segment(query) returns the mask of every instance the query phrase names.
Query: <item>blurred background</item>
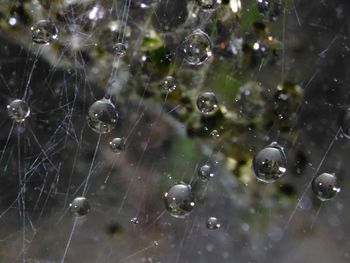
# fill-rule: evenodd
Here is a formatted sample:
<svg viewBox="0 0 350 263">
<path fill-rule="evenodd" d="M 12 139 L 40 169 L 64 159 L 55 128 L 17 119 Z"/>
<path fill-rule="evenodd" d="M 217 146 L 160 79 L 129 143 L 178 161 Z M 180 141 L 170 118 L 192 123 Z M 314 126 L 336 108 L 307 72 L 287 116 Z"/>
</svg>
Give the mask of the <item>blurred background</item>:
<svg viewBox="0 0 350 263">
<path fill-rule="evenodd" d="M 350 2 L 343 0 L 326 1 L 232 0 L 213 1 L 153 0 L 54 0 L 0 0 L 0 112 L 1 116 L 0 159 L 0 262 L 195 262 L 199 263 L 226 262 L 350 262 L 349 215 L 346 208 L 349 201 L 349 167 L 348 163 L 349 141 L 340 127 L 344 113 L 349 106 L 349 56 Z M 252 169 L 252 160 L 255 154 L 274 141 L 283 147 L 287 158 L 287 173 L 275 182 L 269 185 L 258 181 Z M 103 98 L 110 99 L 118 114 L 118 122 L 109 133 L 99 134 L 89 127 L 87 118 L 91 104 Z M 183 218 L 172 217 L 164 203 L 164 194 L 174 185 L 181 182 L 191 185 L 195 204 L 192 211 Z M 321 202 L 314 195 L 309 185 L 317 173 L 335 173 L 341 190 L 332 200 Z M 14 99 L 23 99 L 30 108 L 30 115 L 22 122 L 15 122 L 9 115 L 7 107 Z M 204 92 L 214 92 L 218 106 L 213 114 L 205 115 L 197 107 L 197 99 Z M 91 210 L 84 216 L 75 218 L 69 210 L 70 201 L 79 196 L 86 196 Z M 206 181 L 200 180 L 198 172 L 205 163 L 210 165 L 213 177 Z M 118 153 L 112 151 L 110 141 L 116 137 L 125 139 L 125 148 Z M 195 32 L 201 32 L 192 44 L 199 50 L 190 58 L 188 42 Z M 207 227 L 208 217 L 216 217 L 221 226 L 213 230 Z M 48 38 L 47 42 L 33 41 L 34 32 L 39 32 L 42 40 Z M 51 28 L 37 26 L 42 19 L 51 24 Z M 198 63 L 188 63 L 192 59 L 200 59 Z"/>
</svg>

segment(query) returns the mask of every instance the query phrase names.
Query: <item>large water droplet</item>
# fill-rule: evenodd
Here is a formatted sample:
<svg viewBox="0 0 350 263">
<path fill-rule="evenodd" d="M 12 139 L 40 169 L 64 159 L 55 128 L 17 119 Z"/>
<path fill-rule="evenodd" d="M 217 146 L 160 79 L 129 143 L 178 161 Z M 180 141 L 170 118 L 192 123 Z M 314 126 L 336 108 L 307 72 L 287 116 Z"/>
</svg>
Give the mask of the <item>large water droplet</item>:
<svg viewBox="0 0 350 263">
<path fill-rule="evenodd" d="M 110 142 L 110 146 L 111 150 L 115 153 L 119 153 L 125 150 L 125 143 L 126 143 L 124 138 L 113 138 Z"/>
<path fill-rule="evenodd" d="M 95 102 L 91 105 L 89 109 L 87 118 L 88 124 L 91 129 L 97 133 L 103 134 L 108 133 L 116 126 L 118 118 L 118 113 L 115 106 L 114 105 L 110 100 L 104 98 Z"/>
<path fill-rule="evenodd" d="M 190 212 L 191 212 L 195 204 L 191 186 L 183 183 L 180 183 L 173 186 L 165 193 L 164 198 L 166 208 L 170 213 L 172 216 L 177 217 L 182 217 L 186 215 Z"/>
<path fill-rule="evenodd" d="M 204 12 L 210 13 L 216 10 L 220 5 L 222 1 L 223 0 L 197 0 L 198 4 Z"/>
<path fill-rule="evenodd" d="M 16 122 L 21 123 L 19 122 L 24 122 L 26 118 L 30 115 L 30 109 L 28 105 L 25 101 L 19 99 L 15 99 L 8 105 L 7 106 L 7 110 L 9 117 L 15 121 Z"/>
<path fill-rule="evenodd" d="M 198 108 L 200 112 L 206 115 L 209 115 L 214 113 L 218 108 L 218 102 L 216 96 L 213 92 L 205 92 L 198 96 L 196 103 Z"/>
<path fill-rule="evenodd" d="M 50 44 L 54 39 L 55 41 L 58 37 L 58 30 L 56 26 L 53 22 L 46 20 L 41 20 L 31 27 L 32 35 L 32 41 L 38 44 Z"/>
<path fill-rule="evenodd" d="M 217 218 L 215 217 L 209 217 L 206 223 L 207 228 L 210 230 L 214 230 L 220 228 L 220 224 Z"/>
<path fill-rule="evenodd" d="M 312 182 L 312 189 L 315 195 L 322 201 L 326 201 L 332 199 L 340 190 L 339 186 L 338 185 L 336 176 L 333 174 L 326 173 L 322 173 L 314 178 Z"/>
<path fill-rule="evenodd" d="M 69 205 L 69 210 L 71 214 L 77 217 L 85 216 L 85 215 L 89 213 L 90 209 L 90 205 L 86 198 L 84 197 L 76 197 Z"/>
<path fill-rule="evenodd" d="M 274 142 L 260 151 L 256 154 L 253 160 L 253 167 L 256 177 L 261 181 L 266 183 L 270 183 L 274 182 L 286 173 L 287 168 L 287 162 L 285 154 L 282 147 L 278 145 L 278 144 Z"/>
<path fill-rule="evenodd" d="M 200 65 L 202 64 L 209 59 L 212 55 L 212 44 L 210 39 L 208 35 L 201 30 L 197 29 L 188 36 L 186 38 L 183 45 L 184 58 L 187 63 L 191 65 Z"/>
</svg>

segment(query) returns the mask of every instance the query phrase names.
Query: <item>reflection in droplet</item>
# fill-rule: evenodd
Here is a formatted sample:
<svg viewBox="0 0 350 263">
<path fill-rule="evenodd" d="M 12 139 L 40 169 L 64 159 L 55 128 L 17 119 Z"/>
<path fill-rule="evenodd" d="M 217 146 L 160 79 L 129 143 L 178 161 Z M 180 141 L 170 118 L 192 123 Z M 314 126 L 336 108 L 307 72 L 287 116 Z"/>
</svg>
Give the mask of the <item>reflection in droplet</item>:
<svg viewBox="0 0 350 263">
<path fill-rule="evenodd" d="M 340 193 L 340 188 L 338 184 L 336 176 L 334 174 L 326 173 L 322 173 L 314 178 L 312 182 L 312 189 L 315 195 L 322 201 L 326 201 L 332 199 L 339 191 Z"/>
<path fill-rule="evenodd" d="M 86 198 L 84 197 L 76 197 L 69 205 L 69 210 L 71 214 L 77 217 L 85 216 L 85 215 L 89 213 L 90 209 L 90 205 Z"/>
<path fill-rule="evenodd" d="M 55 41 L 58 37 L 58 30 L 56 26 L 53 22 L 46 20 L 41 20 L 31 27 L 32 35 L 32 41 L 38 44 L 50 44 L 54 39 Z"/>
<path fill-rule="evenodd" d="M 184 54 L 184 58 L 187 63 L 191 65 L 200 65 L 207 61 L 212 55 L 212 44 L 210 39 L 208 35 L 201 30 L 198 29 L 194 31 L 188 36 L 187 36 L 184 42 L 183 49 Z"/>
<path fill-rule="evenodd" d="M 216 96 L 213 92 L 204 92 L 198 96 L 196 104 L 197 104 L 197 107 L 202 114 L 208 115 L 213 114 L 218 108 L 218 102 Z"/>
<path fill-rule="evenodd" d="M 93 103 L 90 107 L 88 112 L 87 121 L 90 128 L 97 133 L 103 134 L 108 133 L 116 126 L 118 118 L 118 113 L 115 107 L 110 100 L 105 99 L 101 99 Z"/>
<path fill-rule="evenodd" d="M 210 230 L 214 230 L 220 228 L 220 224 L 217 218 L 215 217 L 209 217 L 206 223 L 207 228 Z"/>
<path fill-rule="evenodd" d="M 16 122 L 21 123 L 19 122 L 24 122 L 26 118 L 30 115 L 30 109 L 28 105 L 25 101 L 19 99 L 15 99 L 8 105 L 7 106 L 7 112 L 10 118 L 14 120 Z"/>
<path fill-rule="evenodd" d="M 183 183 L 180 183 L 173 186 L 166 192 L 164 196 L 164 200 L 166 208 L 172 216 L 177 217 L 182 217 L 186 215 L 190 212 L 191 212 L 194 206 L 195 206 L 194 199 L 191 186 Z"/>
<path fill-rule="evenodd" d="M 282 147 L 278 145 L 278 144 L 274 142 L 260 151 L 256 154 L 253 160 L 253 168 L 257 179 L 261 181 L 266 183 L 270 183 L 275 182 L 279 178 L 285 174 L 287 169 L 287 162 L 285 154 Z"/>
</svg>

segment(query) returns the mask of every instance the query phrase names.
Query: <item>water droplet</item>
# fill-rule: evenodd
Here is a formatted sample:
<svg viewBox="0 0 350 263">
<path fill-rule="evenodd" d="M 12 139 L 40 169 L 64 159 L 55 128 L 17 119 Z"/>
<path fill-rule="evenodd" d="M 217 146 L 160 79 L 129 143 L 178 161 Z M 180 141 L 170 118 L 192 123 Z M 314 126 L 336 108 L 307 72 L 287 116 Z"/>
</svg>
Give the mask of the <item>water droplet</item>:
<svg viewBox="0 0 350 263">
<path fill-rule="evenodd" d="M 132 0 L 132 5 L 139 8 L 144 9 L 148 9 L 155 6 L 159 3 L 159 0 Z"/>
<path fill-rule="evenodd" d="M 126 140 L 123 138 L 116 137 L 118 138 L 114 138 L 109 142 L 111 150 L 115 153 L 119 153 L 125 150 L 125 149 Z"/>
<path fill-rule="evenodd" d="M 69 210 L 71 214 L 77 217 L 85 216 L 85 215 L 89 213 L 90 209 L 90 205 L 86 198 L 84 197 L 76 197 L 69 205 Z"/>
<path fill-rule="evenodd" d="M 222 1 L 220 0 L 197 0 L 198 3 L 202 10 L 203 11 L 209 13 L 210 13 L 216 10 L 220 5 Z"/>
<path fill-rule="evenodd" d="M 253 167 L 256 177 L 261 181 L 267 183 L 271 183 L 275 181 L 286 173 L 287 168 L 287 162 L 285 154 L 282 147 L 275 142 L 274 142 L 260 151 L 256 154 L 253 160 Z"/>
<path fill-rule="evenodd" d="M 253 118 L 260 119 L 263 115 L 265 107 L 266 107 L 264 97 L 264 90 L 261 85 L 255 82 L 251 81 L 249 81 L 242 86 L 240 87 L 239 92 L 237 95 L 236 100 L 239 104 L 241 114 L 250 118 Z"/>
<path fill-rule="evenodd" d="M 98 5 L 94 6 L 88 13 L 88 17 L 90 20 L 97 21 L 102 19 L 106 16 L 105 15 L 106 12 L 104 8 Z"/>
<path fill-rule="evenodd" d="M 50 44 L 54 39 L 55 41 L 58 37 L 58 30 L 56 26 L 53 22 L 46 20 L 41 20 L 31 27 L 32 35 L 32 41 L 38 44 Z"/>
<path fill-rule="evenodd" d="M 122 57 L 126 55 L 127 50 L 127 46 L 123 43 L 118 43 L 113 46 L 114 51 L 117 56 Z"/>
<path fill-rule="evenodd" d="M 130 222 L 134 224 L 138 224 L 139 222 L 137 217 L 135 217 L 131 219 Z"/>
<path fill-rule="evenodd" d="M 350 108 L 346 110 L 343 116 L 340 124 L 343 135 L 347 138 L 350 139 Z"/>
<path fill-rule="evenodd" d="M 210 39 L 208 35 L 202 31 L 198 29 L 197 29 L 188 36 L 186 38 L 183 46 L 184 58 L 187 63 L 191 65 L 200 65 L 202 64 L 209 59 L 212 55 L 212 44 Z"/>
<path fill-rule="evenodd" d="M 116 126 L 118 118 L 118 113 L 115 107 L 110 100 L 108 100 L 104 98 L 95 102 L 91 105 L 89 109 L 87 118 L 88 124 L 91 129 L 97 133 L 103 134 L 108 133 Z"/>
<path fill-rule="evenodd" d="M 9 117 L 15 121 L 16 122 L 21 123 L 19 122 L 24 122 L 26 118 L 30 115 L 30 109 L 28 105 L 25 101 L 19 99 L 15 99 L 8 105 L 7 106 L 7 110 Z"/>
<path fill-rule="evenodd" d="M 199 96 L 196 103 L 199 110 L 204 114 L 209 115 L 214 113 L 217 109 L 218 108 L 218 104 L 216 96 L 213 92 L 206 92 L 199 95 Z"/>
<path fill-rule="evenodd" d="M 162 86 L 162 89 L 168 92 L 174 91 L 176 88 L 177 87 L 174 77 L 170 76 L 168 76 L 164 78 Z"/>
<path fill-rule="evenodd" d="M 210 230 L 214 230 L 220 228 L 220 224 L 217 218 L 215 217 L 209 217 L 206 223 L 207 228 Z"/>
<path fill-rule="evenodd" d="M 212 167 L 210 165 L 206 164 L 205 164 L 199 168 L 198 171 L 198 177 L 203 181 L 207 181 L 214 176 L 214 174 L 212 170 Z"/>
<path fill-rule="evenodd" d="M 322 173 L 314 178 L 312 182 L 312 189 L 315 195 L 322 201 L 326 201 L 332 199 L 339 191 L 340 193 L 340 189 L 338 185 L 336 176 L 333 174 L 326 173 Z"/>
<path fill-rule="evenodd" d="M 194 198 L 191 186 L 183 183 L 180 183 L 173 186 L 165 193 L 164 198 L 166 208 L 170 213 L 172 216 L 177 217 L 183 217 L 193 210 L 194 205 L 195 207 Z"/>
<path fill-rule="evenodd" d="M 220 136 L 219 132 L 217 131 L 219 130 L 213 129 L 215 130 L 211 131 L 210 135 L 215 138 L 219 138 Z"/>
<path fill-rule="evenodd" d="M 257 0 L 257 3 L 258 9 L 261 15 L 265 17 L 270 21 L 272 22 L 277 20 L 278 16 L 282 13 L 283 7 L 282 1 L 280 0 Z"/>
</svg>

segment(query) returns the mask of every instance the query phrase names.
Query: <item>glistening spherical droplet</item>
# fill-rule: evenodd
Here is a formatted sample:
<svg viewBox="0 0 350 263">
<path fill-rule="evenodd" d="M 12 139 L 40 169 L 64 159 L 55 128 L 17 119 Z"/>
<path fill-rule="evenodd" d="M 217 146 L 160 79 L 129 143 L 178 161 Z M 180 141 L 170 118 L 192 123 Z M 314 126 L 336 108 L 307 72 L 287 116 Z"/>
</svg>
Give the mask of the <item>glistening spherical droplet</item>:
<svg viewBox="0 0 350 263">
<path fill-rule="evenodd" d="M 207 181 L 214 176 L 214 174 L 212 170 L 212 168 L 209 164 L 205 164 L 199 168 L 198 171 L 198 177 L 203 181 Z"/>
<path fill-rule="evenodd" d="M 20 99 L 15 99 L 8 105 L 7 106 L 7 111 L 10 118 L 19 123 L 24 122 L 26 118 L 30 115 L 30 109 L 27 103 L 24 101 Z"/>
<path fill-rule="evenodd" d="M 287 168 L 287 160 L 283 148 L 274 142 L 260 151 L 256 154 L 253 160 L 253 168 L 257 179 L 263 182 L 268 183 L 272 183 L 274 182 L 286 173 Z"/>
<path fill-rule="evenodd" d="M 126 55 L 127 50 L 127 46 L 123 43 L 118 43 L 113 46 L 114 51 L 117 56 L 122 57 Z"/>
<path fill-rule="evenodd" d="M 334 174 L 326 173 L 322 173 L 314 178 L 312 182 L 312 189 L 315 195 L 322 201 L 326 201 L 332 199 L 340 190 L 337 180 L 336 176 Z"/>
<path fill-rule="evenodd" d="M 119 153 L 125 150 L 125 138 L 121 138 L 117 137 L 119 138 L 114 138 L 109 142 L 111 150 L 115 153 Z"/>
<path fill-rule="evenodd" d="M 182 217 L 186 215 L 190 212 L 191 212 L 195 204 L 191 186 L 183 183 L 180 183 L 173 186 L 166 192 L 164 196 L 164 200 L 166 208 L 170 213 L 172 216 L 177 217 Z"/>
<path fill-rule="evenodd" d="M 32 41 L 38 44 L 48 44 L 54 40 L 58 38 L 58 30 L 56 26 L 53 22 L 46 20 L 41 20 L 31 27 L 32 35 Z"/>
<path fill-rule="evenodd" d="M 206 223 L 207 228 L 210 230 L 214 230 L 220 228 L 220 224 L 217 218 L 215 217 L 209 217 Z"/>
<path fill-rule="evenodd" d="M 214 113 L 218 108 L 218 102 L 216 96 L 213 92 L 206 92 L 199 95 L 196 102 L 198 108 L 200 112 L 206 115 L 209 115 Z"/>
<path fill-rule="evenodd" d="M 183 46 L 184 58 L 187 63 L 191 65 L 200 65 L 202 64 L 209 59 L 212 55 L 212 44 L 210 39 L 208 35 L 201 30 L 197 29 L 188 36 L 186 38 L 183 44 Z"/>
<path fill-rule="evenodd" d="M 114 105 L 110 100 L 104 98 L 95 102 L 90 106 L 87 117 L 87 121 L 90 128 L 97 133 L 103 134 L 108 133 L 116 126 L 118 118 L 118 113 L 115 106 Z"/>
<path fill-rule="evenodd" d="M 202 11 L 209 13 L 210 13 L 216 10 L 220 5 L 222 1 L 223 0 L 197 0 L 198 5 L 200 6 Z"/>
<path fill-rule="evenodd" d="M 85 216 L 85 215 L 89 213 L 90 209 L 90 205 L 86 198 L 84 197 L 76 197 L 69 205 L 69 210 L 71 214 L 77 217 Z"/>
<path fill-rule="evenodd" d="M 174 91 L 176 88 L 177 87 L 174 77 L 170 76 L 168 76 L 164 78 L 162 85 L 162 89 L 168 92 Z"/>
</svg>

